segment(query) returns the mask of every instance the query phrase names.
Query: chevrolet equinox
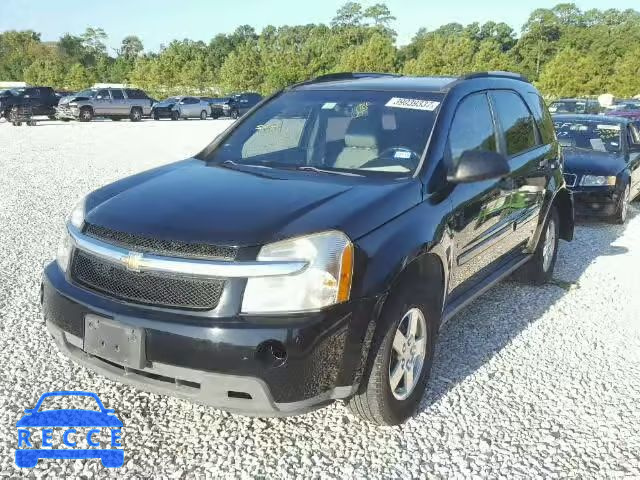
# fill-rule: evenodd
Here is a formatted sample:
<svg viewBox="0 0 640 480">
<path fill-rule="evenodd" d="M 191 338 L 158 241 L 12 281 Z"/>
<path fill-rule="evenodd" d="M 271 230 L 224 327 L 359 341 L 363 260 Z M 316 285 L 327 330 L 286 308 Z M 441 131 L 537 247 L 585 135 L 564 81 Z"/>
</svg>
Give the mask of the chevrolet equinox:
<svg viewBox="0 0 640 480">
<path fill-rule="evenodd" d="M 70 213 L 56 260 L 46 267 L 41 293 L 46 323 L 61 350 L 74 360 L 116 380 L 144 389 L 251 415 L 288 415 L 305 412 L 340 398 L 362 418 L 380 424 L 398 424 L 415 413 L 426 388 L 439 327 L 473 299 L 510 274 L 537 285 L 552 277 L 559 239 L 573 239 L 573 199 L 564 182 L 561 156 L 552 120 L 537 90 L 525 78 L 501 71 L 458 77 L 417 78 L 380 74 L 336 73 L 291 86 L 261 102 L 193 158 L 131 176 L 89 193 Z"/>
</svg>

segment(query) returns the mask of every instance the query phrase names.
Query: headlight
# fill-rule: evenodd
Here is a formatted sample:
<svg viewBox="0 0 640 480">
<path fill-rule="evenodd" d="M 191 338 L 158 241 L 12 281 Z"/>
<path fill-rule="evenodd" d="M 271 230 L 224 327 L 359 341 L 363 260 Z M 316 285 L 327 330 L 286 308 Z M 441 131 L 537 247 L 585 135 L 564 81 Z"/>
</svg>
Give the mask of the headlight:
<svg viewBox="0 0 640 480">
<path fill-rule="evenodd" d="M 602 176 L 588 175 L 584 175 L 581 180 L 580 185 L 583 186 L 612 186 L 616 184 L 616 176 Z"/>
<path fill-rule="evenodd" d="M 62 236 L 59 243 L 57 251 L 56 260 L 60 268 L 64 272 L 66 272 L 68 268 L 71 256 L 71 253 L 73 245 L 69 234 L 66 225 L 65 225 Z"/>
<path fill-rule="evenodd" d="M 79 202 L 77 203 L 71 212 L 67 220 L 69 224 L 70 224 L 79 230 L 81 230 L 83 227 L 85 216 L 85 200 L 84 198 Z"/>
<path fill-rule="evenodd" d="M 258 256 L 258 261 L 291 260 L 305 260 L 309 264 L 302 272 L 290 275 L 255 278 L 248 278 L 242 305 L 242 313 L 265 313 L 310 311 L 347 301 L 350 296 L 354 253 L 353 244 L 344 233 L 336 231 L 329 231 L 268 244 L 261 249 Z"/>
</svg>

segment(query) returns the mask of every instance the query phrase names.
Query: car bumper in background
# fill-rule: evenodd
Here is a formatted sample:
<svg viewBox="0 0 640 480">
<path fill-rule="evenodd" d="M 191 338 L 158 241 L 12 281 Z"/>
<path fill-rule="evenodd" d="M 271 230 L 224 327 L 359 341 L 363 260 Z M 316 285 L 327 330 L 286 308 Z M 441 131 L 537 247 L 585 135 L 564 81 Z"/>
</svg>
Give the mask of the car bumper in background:
<svg viewBox="0 0 640 480">
<path fill-rule="evenodd" d="M 581 216 L 591 216 L 606 217 L 615 215 L 620 201 L 620 192 L 614 188 L 601 187 L 601 188 L 596 187 L 583 190 L 573 190 L 575 210 L 576 215 Z"/>
<path fill-rule="evenodd" d="M 354 301 L 321 312 L 273 317 L 249 317 L 217 318 L 192 315 L 188 312 L 163 310 L 120 302 L 83 289 L 69 282 L 56 264 L 52 263 L 46 269 L 42 286 L 42 301 L 45 320 L 61 351 L 77 362 L 113 379 L 148 391 L 180 397 L 231 411 L 252 415 L 280 415 L 297 414 L 352 395 L 359 383 L 372 334 L 378 299 Z M 89 314 L 143 332 L 143 362 L 135 368 L 86 353 L 84 338 L 85 318 Z"/>
<path fill-rule="evenodd" d="M 79 108 L 73 108 L 66 106 L 59 106 L 55 109 L 56 111 L 55 116 L 59 119 L 77 119 L 79 115 Z"/>
</svg>

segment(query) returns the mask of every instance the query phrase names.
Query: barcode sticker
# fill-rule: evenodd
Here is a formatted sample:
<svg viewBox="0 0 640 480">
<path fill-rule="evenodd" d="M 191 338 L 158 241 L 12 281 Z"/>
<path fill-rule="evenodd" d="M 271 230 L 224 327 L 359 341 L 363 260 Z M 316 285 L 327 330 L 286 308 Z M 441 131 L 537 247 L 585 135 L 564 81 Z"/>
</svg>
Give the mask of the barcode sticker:
<svg viewBox="0 0 640 480">
<path fill-rule="evenodd" d="M 419 110 L 428 111 L 434 111 L 440 104 L 440 102 L 427 100 L 404 98 L 394 97 L 389 100 L 386 105 L 387 107 L 400 108 Z"/>
</svg>

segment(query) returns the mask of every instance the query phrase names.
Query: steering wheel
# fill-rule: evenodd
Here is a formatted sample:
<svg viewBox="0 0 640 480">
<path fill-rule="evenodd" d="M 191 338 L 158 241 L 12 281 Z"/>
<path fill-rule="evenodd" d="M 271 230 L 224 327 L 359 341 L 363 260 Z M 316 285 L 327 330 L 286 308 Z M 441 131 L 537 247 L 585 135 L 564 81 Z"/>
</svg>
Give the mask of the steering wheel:
<svg viewBox="0 0 640 480">
<path fill-rule="evenodd" d="M 379 153 L 378 157 L 364 164 L 361 168 L 368 168 L 388 166 L 391 164 L 407 166 L 411 170 L 415 169 L 418 165 L 420 160 L 420 155 L 415 151 L 403 146 L 393 146 L 386 149 Z M 391 160 L 396 163 L 390 163 Z"/>
</svg>

